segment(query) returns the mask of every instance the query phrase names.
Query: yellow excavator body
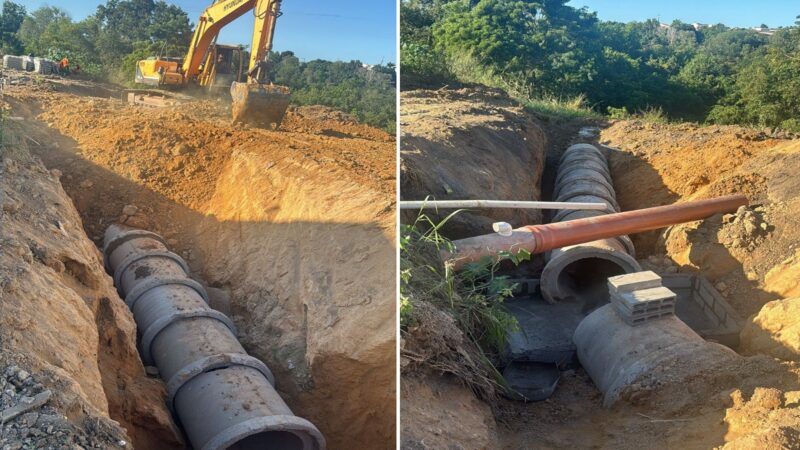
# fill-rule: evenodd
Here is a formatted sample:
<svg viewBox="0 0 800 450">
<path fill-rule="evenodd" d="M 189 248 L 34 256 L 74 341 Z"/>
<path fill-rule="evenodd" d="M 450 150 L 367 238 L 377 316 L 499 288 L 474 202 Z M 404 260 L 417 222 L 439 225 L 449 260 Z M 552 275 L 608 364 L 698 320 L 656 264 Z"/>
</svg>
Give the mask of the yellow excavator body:
<svg viewBox="0 0 800 450">
<path fill-rule="evenodd" d="M 137 62 L 135 78 L 136 83 L 144 84 L 154 86 L 175 86 L 183 84 L 183 78 L 178 72 L 179 62 L 155 58 L 153 59 L 141 60 Z"/>
<path fill-rule="evenodd" d="M 179 88 L 195 85 L 205 88 L 211 92 L 229 91 L 232 99 L 232 114 L 234 122 L 242 122 L 261 127 L 279 127 L 290 102 L 290 93 L 288 87 L 275 85 L 268 79 L 268 57 L 272 47 L 276 21 L 281 14 L 280 8 L 281 0 L 217 0 L 202 13 L 195 30 L 192 41 L 185 57 L 179 60 L 171 58 L 152 58 L 138 62 L 136 68 L 136 82 L 153 86 Z M 245 70 L 245 55 L 241 47 L 215 44 L 221 28 L 250 11 L 254 13 L 255 21 L 249 64 Z"/>
</svg>

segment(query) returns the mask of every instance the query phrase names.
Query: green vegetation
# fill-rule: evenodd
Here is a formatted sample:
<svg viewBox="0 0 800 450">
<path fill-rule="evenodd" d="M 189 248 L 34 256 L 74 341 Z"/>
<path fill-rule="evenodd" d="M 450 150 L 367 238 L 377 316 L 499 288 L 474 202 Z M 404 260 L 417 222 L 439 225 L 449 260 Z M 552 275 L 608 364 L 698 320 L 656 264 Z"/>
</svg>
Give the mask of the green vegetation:
<svg viewBox="0 0 800 450">
<path fill-rule="evenodd" d="M 82 73 L 89 78 L 132 86 L 136 61 L 154 56 L 184 56 L 192 37 L 193 26 L 187 13 L 179 7 L 160 0 L 109 0 L 99 6 L 94 14 L 80 21 L 74 21 L 66 11 L 58 7 L 44 6 L 28 14 L 23 6 L 10 1 L 4 1 L 0 21 L 0 50 L 5 54 L 31 54 L 56 60 L 68 57 L 72 67 L 80 66 Z M 282 54 L 273 54 L 273 73 L 275 82 L 287 84 L 293 91 L 293 99 L 296 104 L 318 104 L 333 107 L 354 115 L 364 122 L 394 132 L 395 125 L 395 71 L 393 65 L 365 67 L 358 61 L 344 62 L 317 61 L 301 62 L 289 51 Z"/>
<path fill-rule="evenodd" d="M 301 105 L 325 105 L 353 114 L 363 122 L 380 127 L 393 134 L 396 126 L 396 118 L 395 69 L 393 65 L 366 67 L 359 61 L 344 62 L 340 61 L 333 62 L 321 60 L 302 62 L 291 52 L 273 53 L 270 58 L 273 63 L 271 70 L 271 78 L 274 82 L 291 88 L 293 101 Z"/>
<path fill-rule="evenodd" d="M 515 285 L 509 281 L 508 277 L 497 273 L 500 263 L 510 259 L 515 265 L 531 257 L 527 252 L 502 254 L 499 259 L 487 258 L 477 263 L 468 264 L 462 271 L 455 272 L 447 265 L 442 263 L 439 254 L 440 249 L 453 249 L 453 243 L 438 232 L 458 210 L 436 225 L 426 214 L 420 214 L 412 225 L 401 224 L 400 246 L 401 250 L 401 327 L 407 327 L 415 323 L 414 308 L 418 302 L 428 302 L 449 313 L 454 319 L 459 328 L 465 332 L 467 338 L 488 354 L 495 354 L 504 348 L 508 332 L 518 327 L 516 319 L 503 308 L 503 301 L 511 297 Z"/>
<path fill-rule="evenodd" d="M 800 132 L 800 26 L 781 28 L 770 37 L 748 29 L 733 29 L 721 24 L 699 28 L 679 21 L 664 25 L 655 20 L 625 23 L 599 21 L 594 13 L 566 5 L 566 0 L 401 0 L 401 60 L 403 89 L 418 87 L 432 88 L 461 83 L 479 83 L 503 89 L 536 112 L 555 117 L 583 117 L 591 114 L 590 110 L 616 117 L 632 115 L 652 121 L 678 120 L 774 127 Z"/>
</svg>

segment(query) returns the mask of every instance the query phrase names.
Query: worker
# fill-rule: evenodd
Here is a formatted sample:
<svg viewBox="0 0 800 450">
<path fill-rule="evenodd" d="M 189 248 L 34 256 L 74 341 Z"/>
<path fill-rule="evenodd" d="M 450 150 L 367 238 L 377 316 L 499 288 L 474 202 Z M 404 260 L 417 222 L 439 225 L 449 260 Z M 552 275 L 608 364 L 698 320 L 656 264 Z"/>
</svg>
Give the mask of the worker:
<svg viewBox="0 0 800 450">
<path fill-rule="evenodd" d="M 69 61 L 67 57 L 65 56 L 59 63 L 58 68 L 59 66 L 59 71 L 61 75 L 68 75 L 69 73 Z"/>
</svg>

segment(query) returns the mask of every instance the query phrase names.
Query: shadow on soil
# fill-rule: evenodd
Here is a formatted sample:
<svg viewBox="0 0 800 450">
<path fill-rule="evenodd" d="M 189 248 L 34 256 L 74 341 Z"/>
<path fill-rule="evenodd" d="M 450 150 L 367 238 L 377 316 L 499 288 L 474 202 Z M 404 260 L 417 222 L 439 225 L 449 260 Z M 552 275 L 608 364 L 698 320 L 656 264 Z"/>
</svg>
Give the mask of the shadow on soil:
<svg viewBox="0 0 800 450">
<path fill-rule="evenodd" d="M 360 279 L 345 278 L 336 268 L 350 267 L 349 274 L 367 259 L 383 256 L 393 264 L 396 245 L 387 238 L 386 232 L 378 223 L 332 223 L 310 222 L 279 223 L 220 220 L 193 210 L 84 158 L 76 141 L 57 132 L 34 118 L 40 112 L 38 105 L 23 105 L 16 102 L 13 111 L 26 117 L 21 127 L 30 142 L 31 153 L 40 158 L 48 169 L 60 169 L 62 185 L 80 213 L 87 234 L 100 248 L 104 231 L 110 224 L 119 220 L 123 206 L 130 204 L 138 205 L 140 210 L 126 224 L 158 232 L 170 240 L 170 248 L 185 257 L 191 268 L 193 278 L 232 290 L 231 305 L 236 326 L 247 334 L 240 337 L 247 351 L 265 361 L 275 375 L 279 392 L 296 414 L 313 422 L 325 435 L 330 449 L 341 449 L 353 446 L 368 448 L 393 448 L 395 440 L 395 343 L 369 347 L 367 342 L 356 357 L 334 342 L 366 340 L 335 327 L 339 322 L 353 321 L 353 314 L 371 314 L 379 309 L 391 320 L 377 326 L 374 321 L 364 326 L 365 337 L 394 329 L 394 311 L 383 311 L 382 305 L 390 304 L 384 297 L 394 294 L 394 280 L 386 280 L 386 286 L 363 285 L 358 288 L 363 297 L 343 302 L 335 290 L 365 282 Z M 238 265 L 244 272 L 234 277 L 248 286 L 239 286 L 217 279 L 211 271 L 220 258 L 232 258 L 239 255 L 220 255 L 212 252 L 226 242 L 237 243 L 237 237 L 260 245 L 255 248 L 238 248 L 244 258 L 255 253 L 263 253 L 264 267 L 251 267 L 246 261 Z M 314 243 L 339 242 L 346 250 L 337 255 L 315 253 Z M 313 361 L 307 361 L 306 352 L 311 345 L 330 348 Z M 368 255 L 356 252 L 358 242 L 370 246 Z M 283 316 L 281 323 L 265 323 L 259 319 Z M 236 295 L 247 290 L 249 304 Z M 83 94 L 107 97 L 106 91 Z M 213 232 L 226 237 L 216 242 Z M 275 239 L 294 235 L 294 240 Z M 119 412 L 111 409 L 112 419 Z"/>
</svg>

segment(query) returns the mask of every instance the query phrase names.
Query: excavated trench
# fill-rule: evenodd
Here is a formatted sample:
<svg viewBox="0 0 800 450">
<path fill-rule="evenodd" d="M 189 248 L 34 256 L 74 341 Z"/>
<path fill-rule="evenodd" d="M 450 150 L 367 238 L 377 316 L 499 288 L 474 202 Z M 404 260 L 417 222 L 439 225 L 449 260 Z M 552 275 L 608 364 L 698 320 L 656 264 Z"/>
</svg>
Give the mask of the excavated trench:
<svg viewBox="0 0 800 450">
<path fill-rule="evenodd" d="M 539 378 L 538 386 L 519 384 L 527 398 L 547 401 L 524 402 L 503 398 L 483 402 L 456 376 L 423 371 L 413 357 L 426 354 L 432 327 L 407 330 L 408 364 L 402 378 L 403 436 L 405 447 L 460 445 L 466 448 L 796 448 L 797 444 L 797 387 L 800 380 L 796 351 L 797 265 L 797 176 L 800 146 L 762 130 L 683 124 L 656 125 L 640 121 L 620 121 L 581 137 L 578 124 L 541 123 L 520 111 L 501 109 L 505 96 L 477 89 L 404 92 L 401 115 L 404 137 L 401 148 L 404 197 L 414 201 L 434 194 L 438 199 L 477 198 L 552 200 L 562 154 L 574 142 L 590 142 L 605 151 L 613 181 L 592 174 L 589 178 L 611 184 L 620 207 L 625 211 L 732 194 L 746 194 L 752 204 L 734 213 L 630 236 L 631 242 L 617 242 L 615 252 L 634 243 L 637 264 L 662 275 L 662 285 L 676 293 L 677 316 L 686 321 L 638 336 L 614 332 L 628 324 L 599 313 L 586 325 L 581 345 L 599 359 L 589 364 L 592 375 L 575 361 L 574 332 L 589 311 L 600 305 L 584 301 L 599 291 L 606 295 L 605 276 L 626 271 L 619 262 L 591 255 L 564 265 L 554 279 L 565 293 L 553 304 L 537 293 L 546 257 L 540 254 L 523 270 L 508 269 L 508 275 L 523 287 L 515 298 L 503 302 L 520 323 L 521 331 L 510 336 L 506 358 L 497 365 L 507 377 Z M 440 231 L 455 240 L 487 234 L 492 222 L 504 221 L 516 226 L 549 222 L 553 218 L 487 210 L 472 213 L 456 226 L 444 225 Z M 651 372 L 632 384 L 623 375 L 634 365 Z M 609 394 L 610 409 L 604 405 L 606 393 L 597 388 L 597 380 Z M 733 355 L 712 341 L 737 350 L 743 356 Z M 605 372 L 606 362 L 624 370 Z M 623 393 L 615 392 L 618 380 L 626 387 Z M 514 158 L 518 151 L 526 151 L 525 158 Z M 598 168 L 595 161 L 580 165 Z"/>
<path fill-rule="evenodd" d="M 729 263 L 729 273 L 717 272 L 705 247 L 698 246 L 705 239 L 716 239 L 717 230 L 699 236 L 682 230 L 697 227 L 696 223 L 672 227 L 659 238 L 661 231 L 595 246 L 592 242 L 578 258 L 553 267 L 554 255 L 547 255 L 540 282 L 542 298 L 556 300 L 550 304 L 534 297 L 509 301 L 512 313 L 520 320 L 522 331 L 511 335 L 510 358 L 505 377 L 519 393 L 534 401 L 549 397 L 548 402 L 522 403 L 506 399 L 494 408 L 498 424 L 498 444 L 508 449 L 529 446 L 540 448 L 586 447 L 631 448 L 653 447 L 653 436 L 668 436 L 655 447 L 670 448 L 687 445 L 705 449 L 733 441 L 747 448 L 763 448 L 763 442 L 776 442 L 776 449 L 795 441 L 777 438 L 776 428 L 793 421 L 780 417 L 786 410 L 779 399 L 774 413 L 768 418 L 756 412 L 763 408 L 761 395 L 796 387 L 797 371 L 769 358 L 745 358 L 733 351 L 747 350 L 740 342 L 740 332 L 746 322 L 732 305 L 734 293 L 716 280 L 725 277 L 729 281 L 741 271 L 741 264 Z M 635 173 L 631 174 L 629 153 L 596 144 L 613 162 L 614 180 L 608 166 L 591 161 L 588 170 L 607 173 L 610 177 L 584 176 L 587 182 L 581 189 L 589 201 L 603 201 L 616 210 L 613 186 L 624 189 L 624 207 L 630 209 L 675 202 L 677 197 L 661 183 L 651 187 L 652 179 L 641 175 L 655 173 L 655 168 L 640 160 Z M 643 268 L 661 272 L 663 285 L 677 294 L 676 315 L 639 327 L 628 326 L 609 304 L 608 277 L 638 271 Z M 573 186 L 584 183 L 577 177 L 564 176 L 564 157 L 559 153 L 547 157 L 552 174 L 544 174 L 543 198 L 569 202 L 558 182 L 569 178 Z M 683 263 L 674 243 L 690 239 L 699 241 Z M 721 224 L 717 216 L 706 221 L 709 227 L 732 227 L 744 214 L 742 209 Z M 667 251 L 685 267 L 678 272 L 672 259 L 654 255 Z M 566 213 L 573 218 L 587 217 L 595 212 Z M 626 145 L 625 135 L 616 135 L 616 145 Z M 551 363 L 561 368 L 560 376 L 552 374 Z M 764 200 L 761 196 L 750 194 L 751 203 Z M 611 252 L 592 255 L 596 250 L 600 247 Z M 757 303 L 763 291 L 749 298 Z M 653 188 L 666 192 L 654 197 Z M 730 193 L 731 188 L 726 187 L 718 195 Z M 583 305 L 571 309 L 569 302 Z"/>
<path fill-rule="evenodd" d="M 297 416 L 307 419 L 324 435 L 328 448 L 393 448 L 395 440 L 395 359 L 394 285 L 386 281 L 394 279 L 393 140 L 381 132 L 347 121 L 330 112 L 298 111 L 288 116 L 283 132 L 229 126 L 223 114 L 205 103 L 191 112 L 134 109 L 114 100 L 86 94 L 85 87 L 59 86 L 47 90 L 30 85 L 8 89 L 5 96 L 13 114 L 25 118 L 20 123 L 33 153 L 58 174 L 82 220 L 86 235 L 100 248 L 104 231 L 113 223 L 154 231 L 188 264 L 189 276 L 208 291 L 210 306 L 231 317 L 245 351 L 266 364 L 274 375 L 277 392 Z M 132 424 L 111 412 L 111 417 L 139 430 L 127 430 L 131 436 L 147 435 L 148 424 Z M 136 448 L 150 448 L 142 439 Z"/>
</svg>

